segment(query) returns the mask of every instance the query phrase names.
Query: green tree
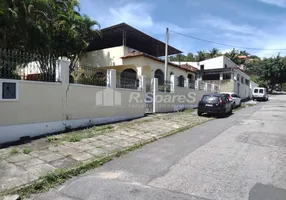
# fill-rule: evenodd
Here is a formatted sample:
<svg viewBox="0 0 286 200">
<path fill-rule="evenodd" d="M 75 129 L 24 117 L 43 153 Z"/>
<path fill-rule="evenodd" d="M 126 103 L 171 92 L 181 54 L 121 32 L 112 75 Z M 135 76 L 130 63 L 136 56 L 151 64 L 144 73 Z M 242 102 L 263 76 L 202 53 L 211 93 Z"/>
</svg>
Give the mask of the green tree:
<svg viewBox="0 0 286 200">
<path fill-rule="evenodd" d="M 30 61 L 37 60 L 41 63 L 42 70 L 45 71 L 55 65 L 55 60 L 60 57 L 65 57 L 69 58 L 71 62 L 70 68 L 72 73 L 72 71 L 79 58 L 85 51 L 88 45 L 88 39 L 99 34 L 99 31 L 93 28 L 100 25 L 95 21 L 91 20 L 88 16 L 79 14 L 79 0 L 4 0 L 4 9 L 1 9 L 1 3 L 0 6 L 0 23 L 1 27 L 0 34 L 0 48 L 6 49 L 8 48 L 21 50 L 39 55 Z"/>
<path fill-rule="evenodd" d="M 246 70 L 254 75 L 256 75 L 259 81 L 263 81 L 265 85 L 266 83 L 270 89 L 273 90 L 275 85 L 278 84 L 280 85 L 286 82 L 286 58 L 284 57 L 280 57 L 279 55 L 273 58 L 265 58 L 261 60 L 257 60 L 257 61 L 246 64 Z"/>
<path fill-rule="evenodd" d="M 214 58 L 220 56 L 221 54 L 219 50 L 215 48 L 212 48 L 214 49 L 210 50 L 209 54 L 210 58 Z"/>
<path fill-rule="evenodd" d="M 206 53 L 203 51 L 198 51 L 196 57 L 196 61 L 199 62 L 205 60 L 207 57 Z"/>
</svg>

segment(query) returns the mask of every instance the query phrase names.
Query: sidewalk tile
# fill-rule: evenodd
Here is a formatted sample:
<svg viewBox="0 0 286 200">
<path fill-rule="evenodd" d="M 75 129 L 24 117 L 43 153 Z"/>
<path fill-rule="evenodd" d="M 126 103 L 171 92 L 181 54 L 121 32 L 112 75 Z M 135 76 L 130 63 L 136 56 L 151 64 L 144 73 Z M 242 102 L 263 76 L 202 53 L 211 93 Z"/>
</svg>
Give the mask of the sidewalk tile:
<svg viewBox="0 0 286 200">
<path fill-rule="evenodd" d="M 24 161 L 32 159 L 32 156 L 25 154 L 20 153 L 15 155 L 14 155 L 7 158 L 8 161 L 13 162 L 17 162 Z"/>
<path fill-rule="evenodd" d="M 94 148 L 94 149 L 87 151 L 89 153 L 95 156 L 99 156 L 105 154 L 109 153 L 107 152 L 109 151 L 99 148 Z"/>
<path fill-rule="evenodd" d="M 85 161 L 94 157 L 95 156 L 85 152 L 80 152 L 82 153 L 75 154 L 71 156 L 74 160 L 81 161 Z"/>
<path fill-rule="evenodd" d="M 79 164 L 79 162 L 78 161 L 73 159 L 70 157 L 65 157 L 57 160 L 53 160 L 55 161 L 50 162 L 51 165 L 57 168 L 65 168 L 72 167 L 77 164 Z"/>
<path fill-rule="evenodd" d="M 42 164 L 35 166 L 31 168 L 27 168 L 27 171 L 31 173 L 32 175 L 37 176 L 38 176 L 38 177 L 46 174 L 46 173 L 54 171 L 56 168 L 51 165 L 47 164 Z"/>
</svg>

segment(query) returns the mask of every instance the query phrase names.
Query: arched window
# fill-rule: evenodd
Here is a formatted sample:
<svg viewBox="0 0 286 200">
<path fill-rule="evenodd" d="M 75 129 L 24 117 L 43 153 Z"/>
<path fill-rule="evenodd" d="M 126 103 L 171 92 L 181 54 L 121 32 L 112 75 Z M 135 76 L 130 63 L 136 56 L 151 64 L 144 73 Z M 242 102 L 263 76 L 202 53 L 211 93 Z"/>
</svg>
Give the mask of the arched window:
<svg viewBox="0 0 286 200">
<path fill-rule="evenodd" d="M 188 77 L 189 87 L 189 88 L 193 88 L 194 90 L 195 86 L 195 79 L 193 75 L 192 74 L 188 74 L 187 79 Z"/>
<path fill-rule="evenodd" d="M 178 87 L 184 87 L 184 80 L 185 80 L 184 76 L 180 75 L 178 78 Z"/>
<path fill-rule="evenodd" d="M 188 74 L 187 78 L 189 79 L 189 82 L 193 81 L 193 75 L 192 74 Z"/>
<path fill-rule="evenodd" d="M 158 79 L 158 85 L 164 85 L 164 72 L 163 74 L 162 70 L 158 69 L 155 71 L 155 73 L 154 77 Z"/>
<path fill-rule="evenodd" d="M 134 69 L 128 68 L 130 69 L 126 69 L 120 73 L 120 86 L 121 88 L 125 88 L 136 89 L 138 86 L 139 85 L 139 81 L 137 79 L 137 73 Z"/>
</svg>

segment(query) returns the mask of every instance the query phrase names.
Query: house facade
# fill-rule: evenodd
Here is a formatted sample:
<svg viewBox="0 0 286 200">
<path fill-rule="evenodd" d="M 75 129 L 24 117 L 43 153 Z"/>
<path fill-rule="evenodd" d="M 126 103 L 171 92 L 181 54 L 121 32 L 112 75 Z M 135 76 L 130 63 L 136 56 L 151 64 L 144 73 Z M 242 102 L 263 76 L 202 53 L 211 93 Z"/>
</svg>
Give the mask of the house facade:
<svg viewBox="0 0 286 200">
<path fill-rule="evenodd" d="M 88 51 L 79 61 L 81 67 L 89 66 L 91 67 L 109 69 L 115 69 L 119 76 L 135 77 L 146 76 L 149 81 L 153 78 L 158 78 L 159 85 L 164 84 L 165 70 L 165 61 L 159 58 L 165 56 L 165 44 L 138 30 L 124 23 L 101 30 L 103 36 L 91 39 Z M 178 79 L 178 86 L 184 87 L 185 83 L 189 81 L 191 87 L 194 87 L 195 75 L 195 68 L 181 67 L 182 66 L 169 62 L 168 61 L 167 80 L 170 80 L 171 75 L 175 75 Z M 169 45 L 168 50 L 168 55 L 171 55 L 180 53 L 182 52 Z"/>
<path fill-rule="evenodd" d="M 200 62 L 196 63 L 199 70 L 197 72 L 197 80 L 202 81 L 213 84 L 219 85 L 221 92 L 234 92 L 239 95 L 243 99 L 251 98 L 252 90 L 253 85 L 256 85 L 250 80 L 250 76 L 248 75 L 233 62 L 225 56 L 218 56 L 220 57 L 205 60 Z"/>
</svg>

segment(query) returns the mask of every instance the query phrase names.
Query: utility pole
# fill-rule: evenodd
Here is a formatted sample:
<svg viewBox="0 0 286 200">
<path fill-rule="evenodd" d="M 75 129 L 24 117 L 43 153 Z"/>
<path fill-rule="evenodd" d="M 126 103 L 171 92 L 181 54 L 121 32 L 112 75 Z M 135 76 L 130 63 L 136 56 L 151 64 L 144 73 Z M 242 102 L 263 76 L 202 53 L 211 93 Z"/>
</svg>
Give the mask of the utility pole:
<svg viewBox="0 0 286 200">
<path fill-rule="evenodd" d="M 168 75 L 168 48 L 169 34 L 169 30 L 170 29 L 166 28 L 166 37 L 165 46 L 166 44 L 165 49 L 165 68 L 164 79 L 165 83 L 166 83 Z"/>
</svg>

